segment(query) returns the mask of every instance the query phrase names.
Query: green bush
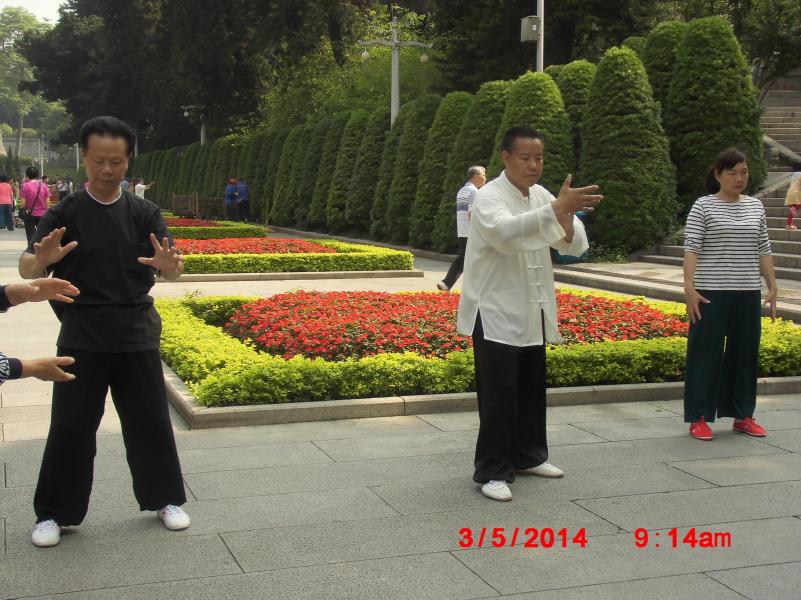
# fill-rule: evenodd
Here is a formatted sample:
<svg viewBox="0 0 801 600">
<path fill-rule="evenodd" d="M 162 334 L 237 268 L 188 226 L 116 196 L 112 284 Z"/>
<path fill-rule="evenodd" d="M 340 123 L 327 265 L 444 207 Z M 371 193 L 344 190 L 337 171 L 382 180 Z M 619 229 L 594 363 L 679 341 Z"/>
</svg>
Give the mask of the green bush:
<svg viewBox="0 0 801 600">
<path fill-rule="evenodd" d="M 706 177 L 718 153 L 725 148 L 735 146 L 745 152 L 748 157 L 750 177 L 748 192 L 753 192 L 764 181 L 766 174 L 760 118 L 761 112 L 751 74 L 741 47 L 728 23 L 720 17 L 708 17 L 691 22 L 677 52 L 677 57 L 664 114 L 665 127 L 670 139 L 672 159 L 678 174 L 678 192 L 683 208 L 687 212 L 696 198 L 706 194 L 705 185 Z"/>
<path fill-rule="evenodd" d="M 574 156 L 574 163 L 573 167 L 574 173 L 580 161 L 581 141 L 581 130 L 587 107 L 591 89 L 596 73 L 596 65 L 582 59 L 565 65 L 556 81 L 561 93 L 566 111 L 571 122 Z"/>
<path fill-rule="evenodd" d="M 647 36 L 641 56 L 644 65 L 648 74 L 654 97 L 660 104 L 663 110 L 665 105 L 675 65 L 677 49 L 689 25 L 683 21 L 666 21 L 657 25 Z"/>
<path fill-rule="evenodd" d="M 357 157 L 352 182 L 346 202 L 346 218 L 356 232 L 364 234 L 368 233 L 370 229 L 370 213 L 375 195 L 376 185 L 376 174 L 380 172 L 384 143 L 390 124 L 390 112 L 388 108 L 382 107 L 371 114 Z"/>
<path fill-rule="evenodd" d="M 267 228 L 260 226 L 228 221 L 214 221 L 219 225 L 215 227 L 169 227 L 170 231 L 175 238 L 184 239 L 216 239 L 231 238 L 254 237 L 266 237 L 269 232 Z"/>
<path fill-rule="evenodd" d="M 325 227 L 328 196 L 344 131 L 350 117 L 350 112 L 341 112 L 332 116 L 332 121 L 327 133 L 320 161 L 318 175 L 307 218 L 309 228 L 320 228 Z"/>
<path fill-rule="evenodd" d="M 294 210 L 290 205 L 290 196 L 291 172 L 300 143 L 306 129 L 306 125 L 297 125 L 290 130 L 283 146 L 281 157 L 278 167 L 273 176 L 275 180 L 271 205 L 268 212 L 271 221 L 278 225 L 288 225 L 289 212 Z"/>
<path fill-rule="evenodd" d="M 413 266 L 413 256 L 408 252 L 357 244 L 351 244 L 330 240 L 320 240 L 316 242 L 335 249 L 338 253 L 332 254 L 299 253 L 293 254 L 188 254 L 184 256 L 185 273 L 246 273 L 291 272 L 360 271 L 395 270 L 411 270 Z"/>
<path fill-rule="evenodd" d="M 409 244 L 418 248 L 431 246 L 433 229 L 442 194 L 442 184 L 455 140 L 461 130 L 466 115 L 472 103 L 473 96 L 465 92 L 452 92 L 443 99 L 435 116 L 422 157 L 416 192 L 409 223 Z"/>
<path fill-rule="evenodd" d="M 608 247 L 622 248 L 628 251 L 645 247 L 658 241 L 674 227 L 677 208 L 675 200 L 675 170 L 670 161 L 668 142 L 660 123 L 658 104 L 654 101 L 644 68 L 635 52 L 627 48 L 610 48 L 599 64 L 590 96 L 584 126 L 584 141 L 581 156 L 581 175 L 584 182 L 598 184 L 605 198 L 592 215 L 590 230 L 593 241 Z"/>
<path fill-rule="evenodd" d="M 161 353 L 165 361 L 186 383 L 201 405 L 218 406 L 265 404 L 351 398 L 472 391 L 474 383 L 472 350 L 451 353 L 445 358 L 424 358 L 415 354 L 386 354 L 337 362 L 297 357 L 287 360 L 259 352 L 224 333 L 220 327 L 241 304 L 258 298 L 232 297 L 190 297 L 180 300 L 157 299 L 156 305 L 163 322 Z M 686 354 L 686 338 L 666 338 L 548 347 L 547 384 L 551 387 L 583 386 L 682 380 Z M 800 374 L 797 358 L 801 349 L 801 331 L 791 323 L 763 319 L 759 376 L 791 376 Z"/>
<path fill-rule="evenodd" d="M 408 118 L 415 109 L 416 100 L 402 105 L 390 130 L 386 134 L 381 159 L 381 164 L 375 189 L 375 194 L 370 212 L 370 234 L 372 238 L 379 240 L 387 239 L 386 219 L 390 188 L 392 181 L 400 138 Z"/>
<path fill-rule="evenodd" d="M 442 99 L 439 95 L 428 94 L 417 99 L 413 110 L 409 115 L 400 137 L 389 196 L 385 221 L 389 241 L 404 244 L 409 240 L 409 216 L 414 202 L 420 166 L 420 153 L 426 144 L 431 126 Z"/>
<path fill-rule="evenodd" d="M 640 59 L 642 59 L 643 52 L 646 41 L 646 38 L 641 36 L 630 36 L 623 41 L 621 45 L 632 50 L 637 54 Z"/>
<path fill-rule="evenodd" d="M 472 166 L 477 165 L 487 167 L 494 150 L 495 138 L 506 104 L 511 83 L 507 81 L 491 81 L 483 84 L 476 93 L 452 148 L 440 196 L 441 200 L 437 212 L 432 237 L 433 246 L 439 251 L 450 251 L 455 249 L 457 245 L 455 207 L 455 198 L 458 191 L 465 183 L 467 170 Z"/>
<path fill-rule="evenodd" d="M 574 163 L 570 123 L 558 88 L 550 76 L 543 73 L 527 72 L 512 84 L 504 114 L 495 141 L 495 149 L 488 170 L 488 177 L 497 176 L 503 169 L 500 152 L 500 146 L 504 133 L 513 126 L 527 125 L 535 128 L 543 134 L 545 144 L 545 159 L 543 173 L 539 183 L 553 193 L 557 193 Z"/>
<path fill-rule="evenodd" d="M 270 209 L 274 198 L 274 192 L 277 186 L 276 177 L 284 145 L 290 130 L 286 128 L 274 132 L 270 144 L 265 144 L 262 150 L 260 162 L 261 169 L 254 181 L 255 197 L 251 204 L 255 205 L 263 223 L 266 219 L 267 213 Z"/>
<path fill-rule="evenodd" d="M 257 180 L 263 171 L 265 166 L 260 162 L 265 145 L 269 146 L 271 139 L 270 133 L 266 130 L 253 136 L 250 141 L 246 156 L 244 172 L 243 176 L 251 188 L 251 196 L 253 195 L 254 187 Z M 254 200 L 251 197 L 251 206 Z"/>
<path fill-rule="evenodd" d="M 201 148 L 199 143 L 196 142 L 188 146 L 182 158 L 178 181 L 176 185 L 175 194 L 187 194 L 192 192 L 192 184 L 195 179 L 196 165 Z"/>
<path fill-rule="evenodd" d="M 370 115 L 366 110 L 359 109 L 351 112 L 349 119 L 344 129 L 328 194 L 326 212 L 326 223 L 327 231 L 334 233 L 339 233 L 349 229 L 351 224 L 346 217 L 346 206 L 349 193 L 353 183 L 354 170 L 359 151 Z"/>
<path fill-rule="evenodd" d="M 190 187 L 187 191 L 194 193 L 196 192 L 202 196 L 204 192 L 205 173 L 206 174 L 213 147 L 212 143 L 208 142 L 202 146 L 198 152 L 198 156 Z"/>
<path fill-rule="evenodd" d="M 312 201 L 319 173 L 319 169 L 326 137 L 332 122 L 331 118 L 325 118 L 314 125 L 303 157 L 305 174 L 298 189 L 298 201 L 295 212 L 295 222 L 306 227 L 310 205 Z"/>
<path fill-rule="evenodd" d="M 561 73 L 565 66 L 564 64 L 553 64 L 555 65 L 550 65 L 544 69 L 544 72 L 556 81 L 559 77 Z"/>
<path fill-rule="evenodd" d="M 204 173 L 202 173 L 203 181 L 201 195 L 209 197 L 220 197 L 222 191 L 219 187 L 219 183 L 217 179 L 217 172 L 224 142 L 221 138 L 209 143 L 211 146 Z"/>
</svg>

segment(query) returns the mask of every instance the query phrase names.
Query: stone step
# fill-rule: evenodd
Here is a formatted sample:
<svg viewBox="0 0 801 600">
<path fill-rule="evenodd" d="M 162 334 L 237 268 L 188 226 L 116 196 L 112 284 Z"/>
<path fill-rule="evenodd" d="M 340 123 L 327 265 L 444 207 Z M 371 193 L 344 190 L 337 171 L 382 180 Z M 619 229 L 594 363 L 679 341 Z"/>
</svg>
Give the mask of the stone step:
<svg viewBox="0 0 801 600">
<path fill-rule="evenodd" d="M 801 117 L 801 108 L 791 108 L 786 107 L 782 108 L 772 108 L 767 110 L 763 113 L 762 118 L 793 118 L 795 119 Z"/>
<path fill-rule="evenodd" d="M 791 231 L 786 230 L 784 227 L 786 219 L 782 221 L 782 228 L 768 228 L 769 239 L 772 241 L 776 240 L 781 241 L 794 241 L 796 242 L 801 241 L 801 230 Z M 801 228 L 801 223 L 797 219 L 796 225 Z"/>
<path fill-rule="evenodd" d="M 774 253 L 785 254 L 788 256 L 801 256 L 801 232 L 795 232 L 795 240 L 785 240 L 771 239 L 771 248 Z M 661 256 L 683 257 L 684 251 L 684 247 L 680 245 L 657 245 L 655 253 Z"/>
<path fill-rule="evenodd" d="M 763 123 L 762 126 L 765 134 L 776 139 L 776 136 L 785 135 L 801 135 L 801 125 L 795 126 L 787 126 L 790 124 L 777 124 Z"/>
<path fill-rule="evenodd" d="M 771 217 L 782 217 L 786 218 L 788 214 L 788 209 L 783 206 L 775 207 L 771 207 L 765 206 L 766 216 Z"/>
<path fill-rule="evenodd" d="M 785 97 L 769 97 L 764 100 L 762 104 L 765 107 L 799 107 L 801 104 L 801 98 L 797 95 L 789 95 Z"/>
<path fill-rule="evenodd" d="M 659 254 L 645 254 L 639 258 L 643 262 L 653 263 L 659 265 L 672 265 L 678 267 L 682 266 L 683 257 L 675 256 L 663 256 Z M 780 277 L 783 279 L 791 279 L 794 281 L 801 281 L 801 268 L 790 267 L 782 265 L 779 265 L 779 261 L 774 253 L 773 258 L 774 267 L 776 271 L 776 277 Z M 801 257 L 793 257 L 800 259 Z"/>
<path fill-rule="evenodd" d="M 791 126 L 797 124 L 801 118 L 797 116 L 769 116 L 763 116 L 760 121 L 763 127 L 769 125 L 787 125 Z"/>
</svg>

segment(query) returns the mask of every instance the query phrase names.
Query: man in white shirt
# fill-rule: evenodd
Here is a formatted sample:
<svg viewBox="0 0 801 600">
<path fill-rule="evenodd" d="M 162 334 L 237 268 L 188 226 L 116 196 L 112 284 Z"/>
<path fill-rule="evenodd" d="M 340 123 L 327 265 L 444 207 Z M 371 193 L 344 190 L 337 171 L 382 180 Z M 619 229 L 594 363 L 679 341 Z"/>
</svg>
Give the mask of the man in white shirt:
<svg viewBox="0 0 801 600">
<path fill-rule="evenodd" d="M 147 190 L 155 184 L 155 180 L 149 184 L 145 185 L 143 179 L 139 178 L 136 184 L 134 189 L 135 195 L 141 198 L 145 199 L 145 191 Z"/>
<path fill-rule="evenodd" d="M 451 265 L 444 279 L 436 285 L 440 291 L 449 291 L 456 282 L 462 273 L 469 229 L 471 210 L 477 192 L 486 182 L 486 172 L 484 167 L 475 165 L 469 168 L 467 174 L 467 181 L 457 194 L 456 199 L 456 216 L 458 247 L 459 251 L 458 256 Z"/>
<path fill-rule="evenodd" d="M 544 477 L 562 477 L 563 472 L 549 463 L 546 430 L 545 343 L 561 343 L 558 328 L 550 246 L 567 255 L 581 255 L 588 247 L 585 229 L 574 212 L 592 209 L 603 197 L 594 193 L 599 187 L 570 188 L 571 175 L 567 176 L 557 198 L 537 183 L 542 174 L 544 162 L 544 140 L 541 133 L 529 127 L 514 127 L 504 134 L 500 153 L 506 170 L 478 191 L 471 215 L 470 237 L 465 260 L 465 275 L 459 306 L 457 328 L 460 334 L 472 335 L 480 425 L 476 447 L 474 481 L 482 485 L 482 494 L 495 500 L 510 501 L 512 497 L 508 484 L 514 481 L 516 470 Z"/>
</svg>

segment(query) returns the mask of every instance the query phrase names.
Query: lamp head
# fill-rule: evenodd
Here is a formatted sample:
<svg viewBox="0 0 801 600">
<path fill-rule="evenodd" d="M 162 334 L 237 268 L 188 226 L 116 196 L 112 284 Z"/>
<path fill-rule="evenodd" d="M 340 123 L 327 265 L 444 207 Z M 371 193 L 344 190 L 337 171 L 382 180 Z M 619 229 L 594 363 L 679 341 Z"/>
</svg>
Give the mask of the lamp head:
<svg viewBox="0 0 801 600">
<path fill-rule="evenodd" d="M 362 62 L 366 62 L 370 57 L 369 53 L 366 48 L 361 55 L 361 60 Z"/>
<path fill-rule="evenodd" d="M 419 59 L 422 64 L 424 64 L 428 62 L 429 61 L 429 57 L 426 53 L 422 53 Z"/>
</svg>

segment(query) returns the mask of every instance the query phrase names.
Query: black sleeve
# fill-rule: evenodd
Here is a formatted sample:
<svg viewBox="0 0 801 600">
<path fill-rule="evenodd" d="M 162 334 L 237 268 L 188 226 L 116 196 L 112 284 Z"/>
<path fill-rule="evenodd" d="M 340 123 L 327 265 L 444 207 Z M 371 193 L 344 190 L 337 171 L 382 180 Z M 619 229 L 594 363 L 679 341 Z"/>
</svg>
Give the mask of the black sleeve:
<svg viewBox="0 0 801 600">
<path fill-rule="evenodd" d="M 174 245 L 174 240 L 167 226 L 160 209 L 157 205 L 146 201 L 148 205 L 147 207 L 149 212 L 147 223 L 148 223 L 148 237 L 151 232 L 155 234 L 159 243 L 161 243 L 164 237 L 168 237 L 170 247 Z"/>
<path fill-rule="evenodd" d="M 6 294 L 6 286 L 0 286 L 0 312 L 6 312 L 11 306 Z"/>
<path fill-rule="evenodd" d="M 7 380 L 20 378 L 22 371 L 21 361 L 15 358 L 6 357 L 1 351 L 0 353 L 0 384 L 4 383 Z"/>
</svg>

